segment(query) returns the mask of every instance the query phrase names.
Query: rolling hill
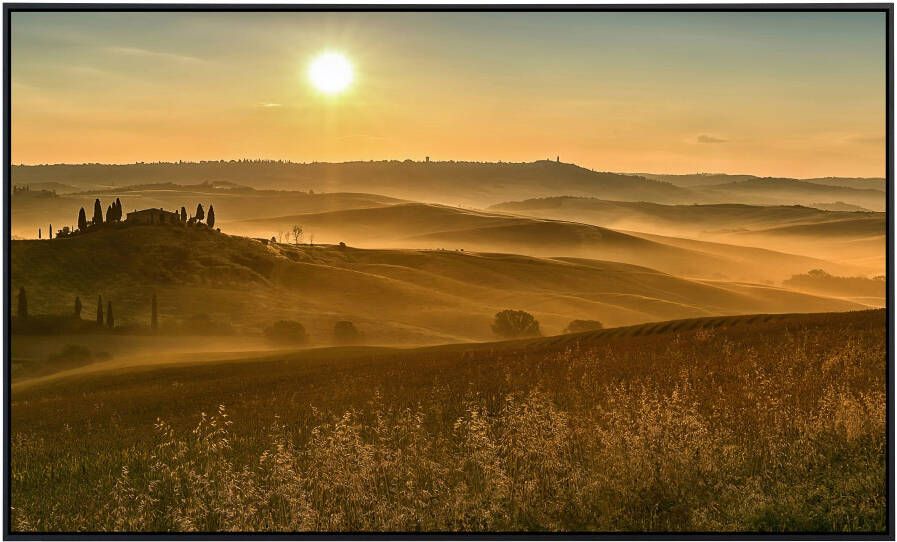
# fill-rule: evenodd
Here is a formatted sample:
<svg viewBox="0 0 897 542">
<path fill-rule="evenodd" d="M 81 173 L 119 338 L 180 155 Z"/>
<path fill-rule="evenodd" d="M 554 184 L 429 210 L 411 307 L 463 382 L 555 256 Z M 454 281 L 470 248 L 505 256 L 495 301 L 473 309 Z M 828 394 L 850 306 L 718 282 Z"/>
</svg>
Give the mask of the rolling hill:
<svg viewBox="0 0 897 542">
<path fill-rule="evenodd" d="M 693 201 L 691 191 L 664 182 L 626 175 L 593 171 L 575 165 L 544 160 L 530 163 L 422 162 L 392 161 L 303 164 L 271 161 L 228 161 L 189 163 L 165 163 L 114 165 L 95 164 L 65 165 L 13 166 L 12 183 L 20 185 L 52 181 L 93 189 L 153 183 L 192 184 L 206 182 L 231 182 L 257 189 L 312 190 L 319 192 L 364 192 L 420 201 L 482 206 L 514 198 L 564 194 L 594 196 L 607 199 L 688 202 Z"/>
<path fill-rule="evenodd" d="M 12 234 L 27 238 L 36 238 L 38 228 L 43 228 L 45 236 L 49 224 L 54 224 L 57 230 L 63 226 L 75 224 L 79 207 L 83 207 L 90 214 L 98 197 L 104 206 L 116 198 L 121 198 L 125 212 L 147 208 L 180 209 L 183 205 L 191 216 L 200 202 L 207 209 L 210 203 L 215 206 L 221 224 L 245 219 L 270 217 L 291 213 L 323 212 L 345 209 L 373 207 L 400 203 L 404 200 L 363 193 L 311 193 L 303 191 L 260 190 L 225 182 L 204 182 L 199 184 L 183 185 L 164 183 L 127 186 L 113 189 L 93 190 L 53 197 L 39 197 L 17 194 L 12 201 Z"/>
<path fill-rule="evenodd" d="M 664 182 L 668 182 L 679 187 L 691 190 L 698 196 L 695 201 L 707 203 L 722 203 L 731 202 L 764 205 L 805 205 L 812 206 L 814 202 L 829 205 L 838 203 L 854 205 L 876 211 L 884 211 L 886 183 L 884 178 L 841 178 L 833 177 L 804 179 L 761 177 L 751 175 L 705 174 L 672 175 L 660 174 L 638 173 L 633 175 Z"/>
<path fill-rule="evenodd" d="M 884 532 L 887 524 L 886 452 L 885 310 L 830 314 L 730 317 L 664 322 L 532 340 L 412 349 L 326 348 L 248 358 L 196 356 L 192 361 L 161 358 L 150 365 L 90 367 L 12 384 L 11 405 L 11 525 L 28 531 L 178 531 L 186 514 L 194 530 L 270 531 L 463 531 L 484 530 L 659 531 Z M 158 504 L 151 513 L 134 513 L 148 497 Z"/>
<path fill-rule="evenodd" d="M 731 247 L 727 254 L 721 255 L 719 246 L 694 242 L 685 248 L 598 226 L 576 222 L 544 219 L 418 203 L 411 203 L 371 208 L 286 216 L 231 224 L 232 229 L 252 235 L 270 236 L 270 232 L 288 229 L 290 224 L 300 224 L 320 242 L 336 243 L 344 241 L 354 246 L 403 248 L 408 247 L 440 248 L 517 253 L 543 257 L 570 256 L 616 261 L 649 267 L 677 275 L 718 279 L 723 278 L 751 281 L 781 280 L 814 268 L 829 270 L 833 273 L 858 272 L 856 268 L 812 258 L 745 247 Z"/>
<path fill-rule="evenodd" d="M 50 241 L 12 241 L 11 259 L 13 291 L 25 286 L 32 314 L 70 314 L 75 295 L 81 296 L 86 315 L 93 315 L 97 294 L 113 304 L 118 325 L 147 324 L 151 294 L 158 293 L 161 327 L 170 329 L 197 319 L 228 323 L 237 332 L 253 333 L 281 318 L 302 321 L 315 341 L 327 343 L 336 320 L 353 320 L 366 333 L 369 341 L 378 344 L 451 342 L 489 339 L 492 315 L 505 308 L 525 309 L 537 316 L 545 333 L 557 333 L 572 319 L 598 319 L 611 326 L 671 318 L 763 312 L 810 312 L 859 309 L 859 304 L 765 286 L 685 280 L 648 268 L 614 262 L 564 258 L 540 258 L 517 255 L 433 250 L 366 250 L 348 247 L 272 244 L 197 228 L 119 225 L 70 238 Z M 630 238 L 647 247 L 663 246 L 622 234 L 613 234 L 629 243 Z"/>
<path fill-rule="evenodd" d="M 599 200 L 593 198 L 557 197 L 503 203 L 493 206 L 493 210 L 543 218 L 576 221 L 615 229 L 688 238 L 740 246 L 762 247 L 777 251 L 834 261 L 855 267 L 847 273 L 881 274 L 884 270 L 885 214 L 876 212 L 828 211 L 802 206 L 769 206 L 734 204 L 685 205 L 664 205 L 641 202 L 620 202 Z M 713 252 L 712 246 L 704 246 Z"/>
</svg>

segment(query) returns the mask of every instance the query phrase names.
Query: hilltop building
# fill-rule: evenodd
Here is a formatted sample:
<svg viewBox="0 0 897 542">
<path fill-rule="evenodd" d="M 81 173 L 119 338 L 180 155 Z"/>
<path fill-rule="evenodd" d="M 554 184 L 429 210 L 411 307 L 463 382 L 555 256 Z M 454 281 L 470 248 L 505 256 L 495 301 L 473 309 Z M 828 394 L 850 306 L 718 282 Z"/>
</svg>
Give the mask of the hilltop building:
<svg viewBox="0 0 897 542">
<path fill-rule="evenodd" d="M 127 213 L 126 218 L 127 223 L 136 224 L 145 224 L 149 225 L 156 224 L 177 224 L 181 222 L 181 218 L 179 212 L 170 211 L 166 211 L 162 209 L 151 208 Z"/>
</svg>

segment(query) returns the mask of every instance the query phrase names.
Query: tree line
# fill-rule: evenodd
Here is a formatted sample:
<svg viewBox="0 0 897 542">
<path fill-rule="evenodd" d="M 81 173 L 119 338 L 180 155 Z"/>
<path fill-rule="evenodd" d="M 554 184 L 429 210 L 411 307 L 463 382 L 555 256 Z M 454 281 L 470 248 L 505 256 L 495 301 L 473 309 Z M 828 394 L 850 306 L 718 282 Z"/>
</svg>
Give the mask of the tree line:
<svg viewBox="0 0 897 542">
<path fill-rule="evenodd" d="M 84 206 L 79 209 L 77 224 L 80 231 L 86 231 L 89 227 L 101 225 L 105 223 L 121 222 L 124 215 L 122 205 L 120 199 L 118 198 L 108 206 L 104 215 L 101 201 L 98 197 L 94 203 L 93 215 L 89 223 Z M 209 205 L 208 215 L 200 202 L 193 217 L 189 217 L 186 209 L 183 205 L 178 213 L 182 222 L 194 221 L 199 222 L 205 220 L 207 225 L 212 229 L 215 224 L 215 212 L 213 205 Z"/>
<path fill-rule="evenodd" d="M 107 300 L 104 308 L 102 295 L 98 295 L 97 300 L 95 322 L 98 327 L 104 326 L 110 329 L 115 329 L 115 317 L 111 300 Z M 16 316 L 21 321 L 27 321 L 29 317 L 27 294 L 25 287 L 20 287 L 18 291 Z M 150 327 L 154 330 L 158 330 L 158 309 L 157 296 L 153 292 L 151 300 L 151 306 Z M 74 309 L 72 316 L 78 320 L 82 320 L 83 304 L 79 296 L 76 296 L 74 302 Z"/>
</svg>

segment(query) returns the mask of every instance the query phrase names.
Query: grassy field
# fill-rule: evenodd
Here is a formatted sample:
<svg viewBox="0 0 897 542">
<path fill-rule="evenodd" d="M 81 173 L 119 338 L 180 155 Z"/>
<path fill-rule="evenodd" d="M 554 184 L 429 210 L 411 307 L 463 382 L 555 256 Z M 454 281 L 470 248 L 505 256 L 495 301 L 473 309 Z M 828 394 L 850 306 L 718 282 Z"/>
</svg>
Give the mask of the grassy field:
<svg viewBox="0 0 897 542">
<path fill-rule="evenodd" d="M 12 527 L 14 531 L 422 530 L 503 531 L 884 531 L 886 524 L 885 477 L 885 312 L 866 311 L 853 313 L 715 318 L 669 322 L 524 341 L 402 350 L 370 347 L 318 349 L 258 359 L 89 373 L 14 385 L 12 400 Z"/>
</svg>

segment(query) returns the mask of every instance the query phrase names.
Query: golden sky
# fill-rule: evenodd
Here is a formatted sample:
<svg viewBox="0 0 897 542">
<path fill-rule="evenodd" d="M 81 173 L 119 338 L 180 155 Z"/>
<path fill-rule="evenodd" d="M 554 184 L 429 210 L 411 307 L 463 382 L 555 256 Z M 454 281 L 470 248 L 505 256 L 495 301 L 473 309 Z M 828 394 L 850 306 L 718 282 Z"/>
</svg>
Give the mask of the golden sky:
<svg viewBox="0 0 897 542">
<path fill-rule="evenodd" d="M 784 176 L 883 176 L 885 172 L 885 14 L 879 13 L 16 13 L 12 14 L 12 158 L 14 163 L 126 162 L 262 158 L 319 161 L 422 158 L 438 160 L 529 161 L 556 156 L 597 170 L 668 173 L 721 172 Z M 325 96 L 311 86 L 306 73 L 311 60 L 327 49 L 343 53 L 354 64 L 355 80 L 345 93 Z"/>
</svg>

